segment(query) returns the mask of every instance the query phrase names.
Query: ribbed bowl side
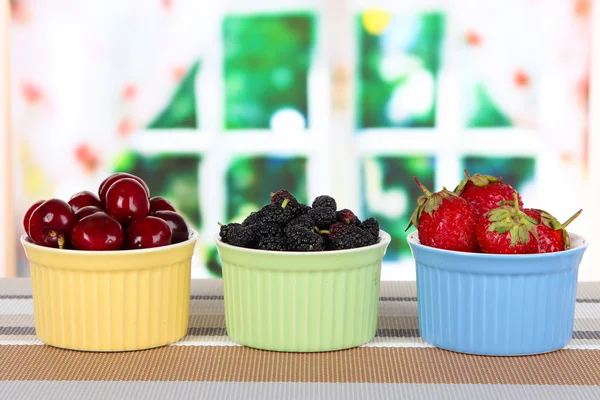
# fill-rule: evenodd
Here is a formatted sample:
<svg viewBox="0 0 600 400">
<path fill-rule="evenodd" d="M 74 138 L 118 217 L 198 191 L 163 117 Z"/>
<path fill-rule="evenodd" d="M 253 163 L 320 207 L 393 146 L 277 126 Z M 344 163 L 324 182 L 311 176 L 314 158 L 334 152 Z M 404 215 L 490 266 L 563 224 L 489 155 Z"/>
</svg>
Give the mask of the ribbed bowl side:
<svg viewBox="0 0 600 400">
<path fill-rule="evenodd" d="M 33 292 L 34 320 L 37 335 L 42 342 L 59 347 L 78 350 L 103 351 L 117 351 L 145 349 L 165 345 L 177 341 L 186 334 L 188 325 L 191 267 L 191 259 L 170 265 L 123 272 L 110 272 L 65 270 L 30 262 Z"/>
<path fill-rule="evenodd" d="M 418 309 L 420 333 L 424 340 L 440 348 L 468 353 L 491 355 L 518 355 L 544 353 L 562 348 L 571 340 L 573 328 L 578 265 L 569 269 L 547 274 L 509 275 L 479 274 L 445 270 L 417 262 L 417 277 Z"/>
<path fill-rule="evenodd" d="M 223 260 L 223 274 L 227 333 L 233 341 L 252 347 L 270 350 L 300 352 L 310 352 L 336 350 L 358 346 L 371 340 L 376 333 L 381 267 L 381 260 L 365 265 L 331 271 L 281 271 L 249 268 Z"/>
</svg>

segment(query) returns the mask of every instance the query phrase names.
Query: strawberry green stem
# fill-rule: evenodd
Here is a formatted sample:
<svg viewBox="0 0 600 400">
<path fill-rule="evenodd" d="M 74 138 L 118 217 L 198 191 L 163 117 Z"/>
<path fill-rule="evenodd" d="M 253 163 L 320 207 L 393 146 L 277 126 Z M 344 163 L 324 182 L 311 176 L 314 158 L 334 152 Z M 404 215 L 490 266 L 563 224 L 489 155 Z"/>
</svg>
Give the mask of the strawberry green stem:
<svg viewBox="0 0 600 400">
<path fill-rule="evenodd" d="M 413 176 L 414 181 L 416 182 L 419 187 L 424 193 L 427 197 L 430 197 L 432 194 L 418 179 L 416 176 Z"/>
<path fill-rule="evenodd" d="M 464 173 L 467 179 L 471 179 L 471 177 L 467 169 L 464 169 Z"/>
<path fill-rule="evenodd" d="M 518 196 L 516 192 L 514 194 L 513 192 L 514 205 L 515 213 L 518 214 L 520 210 L 519 207 L 519 205 Z"/>
<path fill-rule="evenodd" d="M 583 210 L 581 209 L 578 211 L 565 222 L 563 224 L 562 223 L 563 229 L 565 228 L 572 222 L 581 214 Z"/>
</svg>

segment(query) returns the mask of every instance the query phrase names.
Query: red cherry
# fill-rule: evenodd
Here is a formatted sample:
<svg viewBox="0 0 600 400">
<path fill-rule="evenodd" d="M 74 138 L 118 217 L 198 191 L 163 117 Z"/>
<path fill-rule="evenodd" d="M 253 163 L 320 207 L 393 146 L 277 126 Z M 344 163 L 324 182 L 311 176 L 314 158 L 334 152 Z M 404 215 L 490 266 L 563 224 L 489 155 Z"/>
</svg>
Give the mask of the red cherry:
<svg viewBox="0 0 600 400">
<path fill-rule="evenodd" d="M 131 178 L 123 178 L 113 183 L 108 190 L 106 197 L 106 209 L 109 214 L 118 221 L 122 223 L 128 223 L 141 218 L 146 217 L 149 213 L 150 203 L 144 188 L 139 182 Z"/>
<path fill-rule="evenodd" d="M 124 240 L 124 233 L 120 223 L 116 220 L 103 212 L 97 212 L 88 216 L 75 223 L 71 231 L 71 240 L 73 247 L 77 250 L 101 251 L 112 250 L 121 250 Z"/>
<path fill-rule="evenodd" d="M 168 224 L 171 229 L 173 234 L 172 239 L 173 244 L 185 241 L 189 239 L 189 231 L 188 226 L 185 220 L 181 215 L 177 213 L 172 211 L 157 211 L 154 216 L 163 220 Z"/>
<path fill-rule="evenodd" d="M 29 235 L 32 241 L 37 244 L 42 246 L 58 248 L 64 248 L 68 241 L 71 228 L 76 219 L 70 205 L 60 199 L 50 199 L 41 204 L 31 215 L 29 225 Z"/>
<path fill-rule="evenodd" d="M 75 213 L 80 209 L 87 206 L 95 206 L 99 208 L 103 208 L 102 203 L 99 199 L 94 193 L 87 191 L 83 191 L 77 193 L 72 196 L 68 202 L 68 203 Z"/>
<path fill-rule="evenodd" d="M 104 212 L 106 211 L 101 208 L 94 206 L 87 206 L 80 208 L 75 212 L 75 216 L 76 220 L 80 220 L 90 215 L 94 214 L 98 212 L 101 212 L 106 213 Z"/>
<path fill-rule="evenodd" d="M 143 187 L 148 197 L 150 197 L 150 191 L 146 183 L 140 178 L 134 175 L 127 173 L 122 172 L 111 175 L 104 180 L 99 187 L 98 195 L 102 203 L 106 204 L 106 196 L 108 191 L 113 184 L 118 181 L 124 178 L 130 178 L 135 180 L 139 182 Z"/>
<path fill-rule="evenodd" d="M 155 196 L 155 197 L 150 198 L 150 214 L 153 214 L 152 215 L 158 211 L 171 211 L 175 212 L 176 211 L 174 207 L 168 200 L 163 197 L 159 196 Z"/>
<path fill-rule="evenodd" d="M 25 232 L 29 235 L 29 222 L 32 214 L 43 202 L 44 204 L 44 200 L 40 200 L 32 204 L 25 214 L 23 221 L 23 224 Z"/>
<path fill-rule="evenodd" d="M 159 218 L 151 216 L 150 216 L 134 221 L 128 228 L 126 234 L 126 240 L 128 248 L 133 249 L 137 249 L 159 247 L 169 245 L 172 243 L 172 232 L 167 222 Z"/>
</svg>

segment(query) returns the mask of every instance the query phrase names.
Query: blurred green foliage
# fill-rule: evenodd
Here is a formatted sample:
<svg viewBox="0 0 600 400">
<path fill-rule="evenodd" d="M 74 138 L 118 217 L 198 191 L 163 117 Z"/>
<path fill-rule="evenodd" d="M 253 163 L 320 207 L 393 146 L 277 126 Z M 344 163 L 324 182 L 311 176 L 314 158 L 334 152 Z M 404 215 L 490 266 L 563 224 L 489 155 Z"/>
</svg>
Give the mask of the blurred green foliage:
<svg viewBox="0 0 600 400">
<path fill-rule="evenodd" d="M 115 171 L 129 172 L 143 179 L 148 185 L 152 196 L 163 196 L 171 202 L 178 212 L 182 214 L 195 229 L 200 229 L 201 225 L 199 191 L 198 168 L 201 161 L 201 156 L 176 154 L 149 156 L 130 151 L 126 151 L 120 155 L 115 166 Z"/>
<path fill-rule="evenodd" d="M 488 127 L 509 127 L 513 125 L 511 121 L 496 104 L 489 94 L 483 84 L 480 83 L 475 86 L 475 91 L 473 95 L 475 96 L 474 109 L 470 114 L 466 126 L 475 128 L 479 127 L 483 128 Z"/>
<path fill-rule="evenodd" d="M 268 128 L 272 115 L 281 108 L 292 108 L 299 112 L 307 119 L 308 114 L 307 81 L 314 38 L 314 17 L 307 13 L 263 15 L 228 15 L 223 23 L 225 98 L 225 129 L 237 129 Z"/>
<path fill-rule="evenodd" d="M 174 94 L 167 105 L 159 115 L 149 124 L 148 128 L 153 129 L 186 128 L 195 128 L 199 127 L 196 112 L 195 80 L 199 69 L 200 63 L 196 61 L 189 69 L 177 88 Z"/>
<path fill-rule="evenodd" d="M 236 221 L 240 222 L 251 212 L 259 209 L 270 202 L 270 193 L 283 189 L 287 189 L 300 201 L 306 203 L 307 199 L 306 182 L 306 157 L 279 157 L 265 156 L 263 157 L 240 157 L 232 160 L 226 176 L 227 190 L 226 218 L 228 222 Z"/>
<path fill-rule="evenodd" d="M 379 171 L 376 175 L 368 176 L 363 165 L 362 172 L 363 218 L 373 216 L 379 220 L 381 229 L 393 236 L 385 257 L 385 261 L 396 261 L 402 258 L 410 257 L 410 249 L 406 241 L 407 236 L 415 229 L 411 228 L 408 232 L 404 232 L 408 225 L 418 197 L 423 194 L 413 180 L 412 176 L 417 176 L 422 183 L 432 191 L 434 180 L 435 158 L 428 156 L 404 156 L 400 157 L 390 156 L 373 157 L 371 160 L 375 162 Z M 392 215 L 376 210 L 369 202 L 365 194 L 368 188 L 373 188 L 373 182 L 367 182 L 368 179 L 377 179 L 381 180 L 374 183 L 378 192 L 384 194 L 392 190 L 398 191 L 404 199 L 397 206 L 404 206 L 400 215 Z"/>
<path fill-rule="evenodd" d="M 514 187 L 517 191 L 522 190 L 524 183 L 531 182 L 534 178 L 535 162 L 534 158 L 524 157 L 491 157 L 472 156 L 463 158 L 463 167 L 467 169 L 471 175 L 477 173 L 495 176 L 502 177 L 503 181 Z"/>
<path fill-rule="evenodd" d="M 392 123 L 386 114 L 386 107 L 395 90 L 401 90 L 407 79 L 407 74 L 392 81 L 386 81 L 380 74 L 381 63 L 388 55 L 382 45 L 383 37 L 386 33 L 376 34 L 369 33 L 362 24 L 362 13 L 357 19 L 359 47 L 358 76 L 358 88 L 357 127 L 364 128 L 402 126 L 407 127 L 435 127 L 435 113 L 437 100 L 434 100 L 434 105 L 426 115 L 415 116 L 398 124 Z M 412 33 L 413 39 L 405 49 L 392 49 L 396 52 L 402 51 L 406 54 L 416 57 L 421 61 L 423 67 L 436 79 L 441 60 L 440 52 L 445 26 L 445 17 L 442 13 L 433 12 L 420 14 L 414 16 L 416 30 Z M 391 25 L 386 29 L 404 29 L 407 27 L 400 27 Z"/>
</svg>

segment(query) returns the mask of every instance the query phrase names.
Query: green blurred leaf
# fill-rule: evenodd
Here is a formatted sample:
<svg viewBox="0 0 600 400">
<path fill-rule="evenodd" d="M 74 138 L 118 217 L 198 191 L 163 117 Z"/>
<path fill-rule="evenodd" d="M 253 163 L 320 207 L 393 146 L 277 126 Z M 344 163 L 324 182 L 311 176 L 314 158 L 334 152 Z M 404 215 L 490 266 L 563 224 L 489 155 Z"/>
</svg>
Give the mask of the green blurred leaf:
<svg viewBox="0 0 600 400">
<path fill-rule="evenodd" d="M 289 108 L 299 111 L 306 119 L 308 115 L 307 80 L 312 48 L 314 41 L 314 19 L 312 14 L 301 13 L 272 15 L 228 15 L 223 22 L 225 96 L 226 102 L 225 128 L 230 129 L 257 128 L 268 128 L 271 117 L 278 109 Z"/>
<path fill-rule="evenodd" d="M 196 61 L 190 68 L 180 83 L 165 109 L 149 124 L 148 128 L 153 129 L 186 128 L 197 128 L 198 124 L 196 112 L 196 97 L 195 80 L 199 70 L 200 62 Z"/>
<path fill-rule="evenodd" d="M 495 103 L 482 84 L 477 84 L 475 88 L 475 107 L 468 122 L 468 127 L 509 127 L 513 125 L 511 121 Z"/>
</svg>

